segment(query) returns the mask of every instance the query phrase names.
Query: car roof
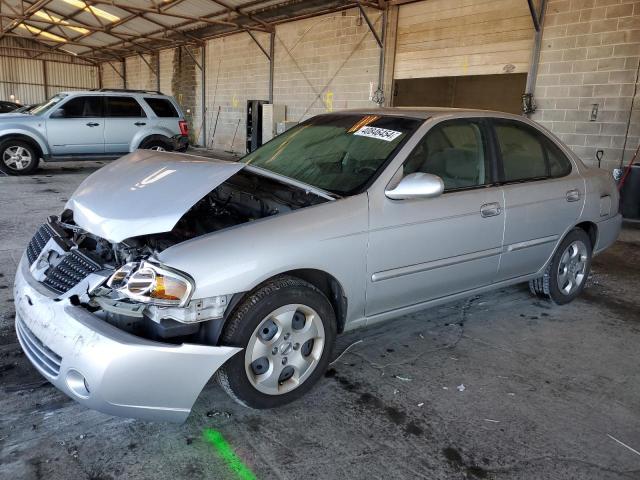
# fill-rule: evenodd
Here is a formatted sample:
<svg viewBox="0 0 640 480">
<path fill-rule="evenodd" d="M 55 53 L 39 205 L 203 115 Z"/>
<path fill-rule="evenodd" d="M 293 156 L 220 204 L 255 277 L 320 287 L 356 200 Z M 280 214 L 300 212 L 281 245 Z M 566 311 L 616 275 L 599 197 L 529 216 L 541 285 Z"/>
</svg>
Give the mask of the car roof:
<svg viewBox="0 0 640 480">
<path fill-rule="evenodd" d="M 374 115 L 399 116 L 420 119 L 425 119 L 443 116 L 474 116 L 487 117 L 510 118 L 521 120 L 524 118 L 520 115 L 516 115 L 503 112 L 487 110 L 458 108 L 440 107 L 381 107 L 383 108 L 360 109 L 353 109 L 341 110 L 337 112 L 332 112 L 329 114 L 351 114 Z"/>
</svg>

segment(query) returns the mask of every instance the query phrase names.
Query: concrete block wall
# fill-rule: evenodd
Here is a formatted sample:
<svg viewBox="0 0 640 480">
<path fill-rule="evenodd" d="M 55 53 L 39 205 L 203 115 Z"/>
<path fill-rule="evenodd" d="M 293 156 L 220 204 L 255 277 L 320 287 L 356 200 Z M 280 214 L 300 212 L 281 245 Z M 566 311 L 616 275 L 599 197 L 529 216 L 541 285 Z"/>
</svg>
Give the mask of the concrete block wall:
<svg viewBox="0 0 640 480">
<path fill-rule="evenodd" d="M 124 83 L 122 78 L 117 72 L 122 73 L 122 62 L 111 62 L 109 63 L 102 63 L 100 67 L 101 68 L 102 86 L 104 88 L 124 88 Z"/>
<path fill-rule="evenodd" d="M 630 114 L 631 122 L 624 158 L 625 162 L 637 147 L 640 139 L 640 100 L 633 98 L 640 60 L 640 2 L 636 0 L 549 0 L 545 19 L 540 63 L 535 92 L 538 109 L 533 118 L 549 128 L 571 147 L 587 164 L 596 165 L 596 150 L 604 150 L 603 167 L 609 169 L 619 166 L 623 158 L 623 146 Z M 596 121 L 589 121 L 594 103 L 599 107 Z"/>
<path fill-rule="evenodd" d="M 377 88 L 380 50 L 365 21 L 360 17 L 358 8 L 280 25 L 276 30 L 274 85 L 274 103 L 284 103 L 287 107 L 288 120 L 300 121 L 315 115 L 335 110 L 378 106 L 370 100 L 370 94 Z M 379 32 L 382 13 L 368 8 L 367 13 Z"/>
<path fill-rule="evenodd" d="M 126 57 L 127 88 L 132 89 L 143 89 L 156 90 L 157 86 L 156 75 L 140 56 Z M 156 69 L 156 58 L 151 55 L 144 55 L 145 60 Z"/>
<path fill-rule="evenodd" d="M 173 49 L 168 49 L 160 51 L 160 91 L 168 95 L 173 95 L 173 88 L 172 84 L 173 72 L 173 61 L 175 50 Z"/>
<path fill-rule="evenodd" d="M 207 42 L 206 94 L 207 114 L 207 145 L 211 148 L 242 153 L 246 152 L 246 110 L 247 100 L 256 99 L 269 100 L 269 60 L 246 32 L 234 35 L 211 40 Z M 266 51 L 269 52 L 270 35 L 258 32 L 253 34 Z"/>
</svg>

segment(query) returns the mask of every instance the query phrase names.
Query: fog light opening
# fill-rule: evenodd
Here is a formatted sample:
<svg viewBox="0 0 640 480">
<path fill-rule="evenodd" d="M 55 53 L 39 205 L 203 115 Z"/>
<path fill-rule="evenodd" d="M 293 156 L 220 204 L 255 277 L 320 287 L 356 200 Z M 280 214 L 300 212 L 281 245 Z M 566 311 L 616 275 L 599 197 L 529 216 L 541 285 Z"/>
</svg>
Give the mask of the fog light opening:
<svg viewBox="0 0 640 480">
<path fill-rule="evenodd" d="M 90 393 L 89 386 L 87 380 L 79 371 L 72 369 L 67 372 L 66 379 L 66 384 L 73 394 L 81 398 L 85 399 L 89 397 Z"/>
</svg>

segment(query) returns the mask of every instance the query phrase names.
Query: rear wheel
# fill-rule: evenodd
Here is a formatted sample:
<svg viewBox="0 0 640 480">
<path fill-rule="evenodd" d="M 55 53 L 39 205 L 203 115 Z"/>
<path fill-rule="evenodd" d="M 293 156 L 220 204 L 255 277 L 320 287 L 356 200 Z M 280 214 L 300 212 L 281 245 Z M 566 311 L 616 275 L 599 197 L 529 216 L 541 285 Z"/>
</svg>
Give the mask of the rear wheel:
<svg viewBox="0 0 640 480">
<path fill-rule="evenodd" d="M 0 170 L 8 174 L 19 175 L 27 175 L 33 173 L 37 168 L 39 163 L 39 159 L 35 149 L 28 143 L 21 140 L 13 140 L 9 139 L 0 143 Z"/>
<path fill-rule="evenodd" d="M 586 232 L 578 227 L 568 233 L 559 246 L 543 276 L 530 281 L 530 289 L 536 295 L 552 299 L 556 304 L 565 304 L 570 302 L 578 296 L 584 288 L 590 270 L 592 254 L 591 240 Z"/>
<path fill-rule="evenodd" d="M 143 149 L 147 149 L 157 151 L 171 151 L 172 149 L 169 144 L 161 140 L 153 139 L 155 140 L 150 140 L 143 143 L 141 147 Z"/>
<path fill-rule="evenodd" d="M 327 298 L 314 286 L 297 278 L 282 276 L 267 282 L 250 294 L 231 317 L 222 334 L 222 344 L 244 348 L 244 352 L 230 359 L 216 374 L 217 381 L 230 396 L 243 405 L 254 408 L 273 408 L 290 402 L 305 394 L 323 374 L 326 369 L 336 336 L 336 325 L 334 312 Z"/>
</svg>

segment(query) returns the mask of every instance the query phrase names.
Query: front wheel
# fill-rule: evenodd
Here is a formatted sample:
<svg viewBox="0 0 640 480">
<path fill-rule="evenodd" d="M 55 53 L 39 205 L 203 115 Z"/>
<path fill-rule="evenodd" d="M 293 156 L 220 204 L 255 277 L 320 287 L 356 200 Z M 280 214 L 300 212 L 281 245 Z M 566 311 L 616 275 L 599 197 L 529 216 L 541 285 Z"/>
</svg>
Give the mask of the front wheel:
<svg viewBox="0 0 640 480">
<path fill-rule="evenodd" d="M 530 289 L 534 294 L 552 299 L 557 304 L 565 304 L 570 302 L 578 296 L 584 288 L 590 270 L 592 255 L 592 247 L 590 238 L 584 230 L 579 228 L 575 228 L 568 233 L 559 246 L 543 276 L 530 281 Z"/>
<path fill-rule="evenodd" d="M 37 168 L 39 163 L 39 159 L 35 149 L 29 143 L 19 140 L 12 140 L 10 139 L 0 143 L 0 170 L 8 174 L 19 175 L 27 175 L 33 173 Z"/>
<path fill-rule="evenodd" d="M 216 380 L 230 396 L 243 405 L 259 409 L 276 407 L 291 402 L 306 393 L 323 374 L 327 367 L 336 335 L 336 324 L 334 312 L 328 299 L 313 285 L 295 277 L 283 276 L 267 282 L 248 295 L 231 317 L 222 334 L 221 344 L 240 347 L 245 350 L 231 359 L 216 373 Z"/>
</svg>

